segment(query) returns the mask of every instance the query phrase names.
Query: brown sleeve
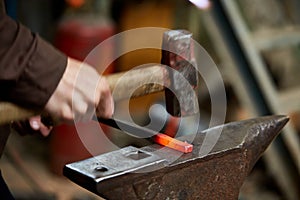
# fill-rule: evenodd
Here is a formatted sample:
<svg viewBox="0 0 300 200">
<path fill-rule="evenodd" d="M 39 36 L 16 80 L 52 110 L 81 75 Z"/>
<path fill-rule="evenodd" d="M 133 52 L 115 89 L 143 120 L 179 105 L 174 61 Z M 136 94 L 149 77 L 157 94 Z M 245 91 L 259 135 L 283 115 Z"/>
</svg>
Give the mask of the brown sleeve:
<svg viewBox="0 0 300 200">
<path fill-rule="evenodd" d="M 5 13 L 0 10 L 0 97 L 1 101 L 9 101 L 28 108 L 37 109 L 42 109 L 56 88 L 63 74 L 67 64 L 67 57 L 42 39 L 38 35 L 31 32 L 30 30 L 6 16 Z"/>
</svg>

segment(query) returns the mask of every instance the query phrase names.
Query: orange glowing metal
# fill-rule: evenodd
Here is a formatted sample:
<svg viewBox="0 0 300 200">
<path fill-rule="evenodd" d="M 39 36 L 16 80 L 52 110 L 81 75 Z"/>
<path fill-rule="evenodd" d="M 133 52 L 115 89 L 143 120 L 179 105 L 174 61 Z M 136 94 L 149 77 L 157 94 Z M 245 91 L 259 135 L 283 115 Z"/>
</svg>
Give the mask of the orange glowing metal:
<svg viewBox="0 0 300 200">
<path fill-rule="evenodd" d="M 153 137 L 154 142 L 155 142 L 163 146 L 165 146 L 181 152 L 186 153 L 192 152 L 193 148 L 193 145 L 186 142 L 183 142 L 169 136 L 164 134 L 159 133 Z"/>
</svg>

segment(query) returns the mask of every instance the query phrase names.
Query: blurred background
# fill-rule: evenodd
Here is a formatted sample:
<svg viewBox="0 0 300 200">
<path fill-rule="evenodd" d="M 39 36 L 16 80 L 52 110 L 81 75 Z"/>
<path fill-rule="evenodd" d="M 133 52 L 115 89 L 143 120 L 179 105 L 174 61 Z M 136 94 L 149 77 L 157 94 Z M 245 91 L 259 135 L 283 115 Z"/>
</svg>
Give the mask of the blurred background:
<svg viewBox="0 0 300 200">
<path fill-rule="evenodd" d="M 193 38 L 205 48 L 217 65 L 224 81 L 227 99 L 226 122 L 240 120 L 263 115 L 276 114 L 286 114 L 290 116 L 290 123 L 272 144 L 257 163 L 242 187 L 239 199 L 244 200 L 276 199 L 281 200 L 295 200 L 300 198 L 300 66 L 300 0 L 225 0 L 221 1 L 191 0 L 45 0 L 6 0 L 7 11 L 10 16 L 24 24 L 69 56 L 83 61 L 93 48 L 106 39 L 120 32 L 141 27 L 161 27 L 171 29 L 186 29 L 193 33 Z M 76 185 L 62 176 L 62 167 L 67 163 L 77 161 L 91 156 L 79 139 L 74 126 L 62 125 L 55 128 L 50 136 L 46 138 L 37 135 L 21 136 L 16 133 L 11 134 L 4 154 L 0 162 L 0 167 L 8 185 L 17 199 L 102 199 Z M 160 63 L 161 51 L 154 49 L 144 49 L 131 52 L 121 56 L 110 65 L 105 74 L 128 70 L 136 66 L 147 63 Z M 149 109 L 152 104 L 163 101 L 163 94 L 157 93 L 129 101 L 131 114 L 136 123 L 143 124 L 147 123 Z M 200 79 L 200 85 L 198 89 L 201 118 L 200 126 L 206 128 L 210 119 L 210 97 L 204 82 Z M 103 126 L 108 137 L 120 147 L 139 142 L 111 128 Z M 95 59 L 110 58 L 121 49 L 134 42 L 134 38 L 124 38 L 121 42 L 109 44 L 104 53 Z M 80 129 L 87 132 L 93 131 L 93 126 L 97 126 L 96 121 L 86 124 L 80 124 Z M 105 142 L 98 141 L 98 154 L 113 150 L 106 147 Z M 123 105 L 119 101 L 115 109 L 122 109 Z M 188 124 L 193 122 L 188 122 L 183 132 L 188 131 Z M 217 85 L 213 92 L 219 92 Z M 171 125 L 176 127 L 176 123 L 170 121 Z M 93 66 L 94 59 L 88 60 Z M 151 38 L 151 34 L 144 37 Z"/>
</svg>

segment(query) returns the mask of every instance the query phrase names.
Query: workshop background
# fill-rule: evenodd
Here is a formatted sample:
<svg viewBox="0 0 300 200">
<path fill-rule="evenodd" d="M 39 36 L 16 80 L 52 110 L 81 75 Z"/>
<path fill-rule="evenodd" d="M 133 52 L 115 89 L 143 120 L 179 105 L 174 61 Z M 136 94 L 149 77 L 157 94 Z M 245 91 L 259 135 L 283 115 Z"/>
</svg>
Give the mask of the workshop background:
<svg viewBox="0 0 300 200">
<path fill-rule="evenodd" d="M 258 162 L 242 187 L 239 199 L 244 200 L 295 200 L 300 198 L 300 84 L 300 15 L 300 0 L 227 0 L 210 2 L 209 8 L 205 7 L 206 0 L 198 0 L 202 3 L 199 7 L 187 0 L 32 0 L 6 0 L 8 15 L 25 24 L 68 55 L 81 60 L 99 43 L 109 37 L 126 30 L 141 27 L 162 27 L 172 29 L 186 29 L 192 32 L 194 37 L 208 52 L 216 63 L 223 77 L 227 96 L 227 122 L 245 119 L 257 116 L 273 114 L 289 114 L 290 123 L 267 150 Z M 17 199 L 72 199 L 80 200 L 101 198 L 78 186 L 62 176 L 62 168 L 64 164 L 86 158 L 91 156 L 78 139 L 75 127 L 68 125 L 62 125 L 54 129 L 50 137 L 44 138 L 38 135 L 21 136 L 16 133 L 11 134 L 4 154 L 0 162 L 0 167 L 8 185 Z M 111 64 L 106 73 L 124 71 L 145 63 L 160 63 L 160 51 L 151 49 L 132 51 L 124 55 Z M 162 94 L 157 93 L 129 101 L 132 118 L 139 124 L 147 123 L 149 107 L 154 103 L 161 102 Z M 199 102 L 201 114 L 201 126 L 206 127 L 210 117 L 210 98 L 204 82 L 200 80 L 199 95 Z M 111 128 L 104 127 L 109 138 L 121 147 L 131 143 L 132 139 Z M 112 44 L 108 46 L 104 56 L 111 57 L 118 49 L 131 44 L 135 38 L 125 38 L 121 43 L 122 47 Z M 82 129 L 89 131 L 94 122 L 90 124 L 82 124 Z M 122 102 L 117 104 L 115 109 L 122 109 Z M 99 146 L 106 146 L 99 141 Z M 214 88 L 214 92 L 218 92 L 218 88 Z"/>
</svg>

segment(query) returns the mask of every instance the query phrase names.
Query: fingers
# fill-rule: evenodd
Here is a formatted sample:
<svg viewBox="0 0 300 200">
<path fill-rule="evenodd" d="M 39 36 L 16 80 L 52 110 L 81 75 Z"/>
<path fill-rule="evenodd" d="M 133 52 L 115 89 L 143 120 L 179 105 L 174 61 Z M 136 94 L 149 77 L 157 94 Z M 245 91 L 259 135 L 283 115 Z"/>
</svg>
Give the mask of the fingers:
<svg viewBox="0 0 300 200">
<path fill-rule="evenodd" d="M 111 118 L 113 114 L 114 110 L 114 105 L 113 100 L 111 94 L 109 97 L 103 98 L 100 99 L 100 102 L 96 110 L 96 113 L 98 117 L 107 118 Z"/>
<path fill-rule="evenodd" d="M 80 62 L 70 58 L 68 60 L 67 68 L 62 78 L 53 94 L 50 98 L 45 108 L 49 113 L 51 115 L 65 123 L 84 121 L 88 121 L 91 120 L 96 110 L 98 116 L 107 118 L 112 116 L 114 109 L 114 105 L 112 97 L 109 86 L 105 78 L 100 76 L 95 69 L 88 65 Z"/>
<path fill-rule="evenodd" d="M 78 82 L 80 82 L 79 92 L 73 94 L 73 106 L 72 108 L 74 113 L 74 118 L 76 122 L 81 121 L 86 122 L 91 120 L 95 114 L 96 110 L 96 115 L 101 117 L 108 118 L 112 116 L 114 108 L 114 104 L 110 89 L 108 83 L 104 77 L 100 76 L 93 71 L 92 73 L 94 77 L 91 77 L 90 75 L 89 81 L 84 81 L 84 78 L 82 77 L 86 73 L 82 73 L 82 75 L 77 76 Z M 97 76 L 95 78 L 95 73 Z M 86 80 L 86 75 L 85 78 Z"/>
<path fill-rule="evenodd" d="M 99 84 L 98 89 L 100 96 L 97 106 L 96 113 L 98 117 L 109 118 L 111 118 L 114 112 L 114 103 L 113 99 L 108 83 L 104 77 L 101 77 L 98 86 Z"/>
<path fill-rule="evenodd" d="M 29 119 L 30 120 L 14 122 L 11 127 L 21 135 L 34 134 L 41 134 L 44 136 L 48 136 L 50 132 L 52 129 L 52 127 L 48 127 L 44 125 L 41 121 L 41 117 L 40 116 L 36 116 Z"/>
<path fill-rule="evenodd" d="M 41 126 L 40 123 L 41 125 L 40 116 L 36 116 L 34 117 L 33 117 L 29 119 L 29 123 L 32 129 L 36 131 L 40 129 Z"/>
<path fill-rule="evenodd" d="M 29 123 L 31 127 L 34 131 L 39 131 L 42 135 L 46 137 L 46 135 L 47 137 L 52 129 L 52 127 L 48 127 L 44 125 L 41 121 L 41 117 L 39 116 L 35 116 L 37 117 L 33 117 L 29 119 Z"/>
<path fill-rule="evenodd" d="M 83 97 L 81 93 L 77 93 L 73 95 L 72 110 L 75 122 L 85 121 L 89 120 L 86 115 L 87 115 L 87 111 L 90 103 L 86 102 L 88 101 Z"/>
<path fill-rule="evenodd" d="M 112 116 L 114 108 L 114 105 L 109 85 L 107 81 L 104 77 L 99 75 L 95 69 L 88 65 L 84 63 L 80 63 L 80 69 L 76 77 L 76 82 L 74 85 L 72 104 L 72 109 L 74 116 L 75 121 L 81 121 L 85 122 L 91 120 L 95 114 L 95 110 L 97 115 L 98 116 L 108 118 Z M 78 61 L 76 61 L 78 65 Z"/>
<path fill-rule="evenodd" d="M 42 122 L 40 125 L 40 129 L 39 130 L 41 134 L 45 137 L 47 137 L 50 133 L 52 129 L 52 127 L 48 128 L 50 127 L 46 127 Z"/>
</svg>

